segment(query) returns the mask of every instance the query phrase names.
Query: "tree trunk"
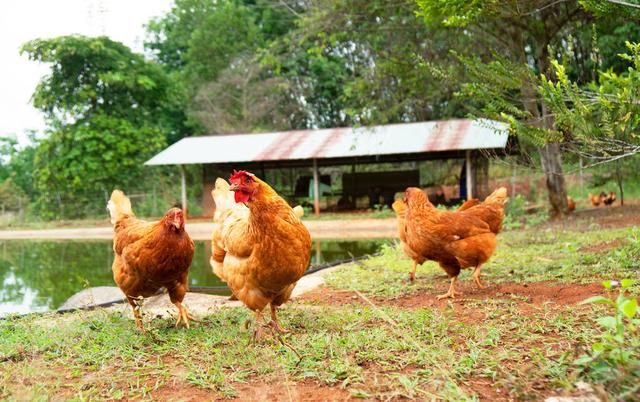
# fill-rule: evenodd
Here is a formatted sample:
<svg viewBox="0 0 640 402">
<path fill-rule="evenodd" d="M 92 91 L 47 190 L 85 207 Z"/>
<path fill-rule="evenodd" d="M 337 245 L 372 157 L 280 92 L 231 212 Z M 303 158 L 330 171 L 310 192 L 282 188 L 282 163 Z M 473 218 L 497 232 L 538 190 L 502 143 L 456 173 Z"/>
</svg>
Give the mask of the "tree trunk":
<svg viewBox="0 0 640 402">
<path fill-rule="evenodd" d="M 560 144 L 556 142 L 550 142 L 539 148 L 542 169 L 545 174 L 549 200 L 551 208 L 551 218 L 557 218 L 568 214 L 567 196 L 565 180 L 563 172 Z M 550 79 L 552 74 L 550 67 L 550 58 L 548 46 L 550 40 L 546 37 L 536 39 L 537 65 L 541 73 Z M 543 100 L 539 103 L 536 101 L 535 106 L 524 104 L 528 111 L 532 112 L 532 116 L 540 118 L 539 126 L 547 130 L 553 130 L 555 125 L 553 115 L 549 113 Z M 532 96 L 532 99 L 537 99 L 537 94 L 534 86 L 529 86 L 525 96 Z"/>
<path fill-rule="evenodd" d="M 623 180 L 620 167 L 620 159 L 616 160 L 616 179 L 618 186 L 620 194 L 620 205 L 623 206 L 624 204 Z"/>
<path fill-rule="evenodd" d="M 567 198 L 565 180 L 562 168 L 562 161 L 560 149 L 560 143 L 548 143 L 539 149 L 541 162 L 542 167 L 546 177 L 546 183 L 549 199 L 551 206 L 551 216 L 555 218 L 559 217 L 568 213 Z"/>
</svg>

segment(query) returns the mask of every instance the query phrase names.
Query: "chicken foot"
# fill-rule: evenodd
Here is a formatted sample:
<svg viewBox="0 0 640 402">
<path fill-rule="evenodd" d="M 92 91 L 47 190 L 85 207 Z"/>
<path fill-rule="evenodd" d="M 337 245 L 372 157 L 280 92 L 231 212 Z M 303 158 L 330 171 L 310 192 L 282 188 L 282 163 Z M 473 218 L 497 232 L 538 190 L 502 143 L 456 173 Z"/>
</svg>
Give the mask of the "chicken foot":
<svg viewBox="0 0 640 402">
<path fill-rule="evenodd" d="M 145 331 L 143 326 L 142 319 L 142 315 L 141 310 L 137 307 L 139 306 L 135 306 L 134 308 L 133 306 L 133 311 L 136 327 L 142 331 L 143 332 Z"/>
<path fill-rule="evenodd" d="M 289 331 L 282 328 L 279 324 L 277 319 L 276 308 L 277 307 L 272 304 L 270 304 L 271 314 L 271 320 L 269 324 L 272 328 L 280 334 L 284 334 L 289 333 Z"/>
<path fill-rule="evenodd" d="M 250 339 L 249 344 L 256 344 L 258 340 L 262 338 L 263 330 L 265 326 L 263 319 L 263 314 L 261 310 L 254 310 L 255 317 L 255 321 L 253 333 Z M 249 319 L 245 323 L 245 328 L 247 328 L 249 323 Z"/>
<path fill-rule="evenodd" d="M 176 302 L 175 304 L 179 311 L 178 317 L 174 327 L 178 327 L 181 322 L 183 322 L 186 328 L 189 329 L 190 328 L 189 324 L 189 320 L 191 320 L 197 322 L 197 321 L 188 311 L 182 304 L 181 302 Z"/>
<path fill-rule="evenodd" d="M 417 268 L 417 264 L 414 260 L 412 269 L 409 273 L 409 280 L 410 282 L 414 282 L 415 280 L 415 275 Z"/>
<path fill-rule="evenodd" d="M 135 296 L 127 296 L 129 302 L 132 307 L 136 327 L 143 332 L 145 331 L 142 321 L 142 309 L 144 298 L 141 296 L 133 297 Z"/>
<path fill-rule="evenodd" d="M 476 266 L 473 272 L 473 276 L 477 286 L 481 289 L 483 289 L 486 287 L 481 283 L 480 278 L 480 272 L 481 266 L 479 265 L 477 266 Z"/>
<path fill-rule="evenodd" d="M 455 289 L 455 284 L 457 280 L 457 276 L 451 277 L 451 281 L 449 289 L 447 293 L 440 295 L 436 297 L 439 301 L 440 300 L 444 298 L 455 298 L 456 294 Z"/>
</svg>

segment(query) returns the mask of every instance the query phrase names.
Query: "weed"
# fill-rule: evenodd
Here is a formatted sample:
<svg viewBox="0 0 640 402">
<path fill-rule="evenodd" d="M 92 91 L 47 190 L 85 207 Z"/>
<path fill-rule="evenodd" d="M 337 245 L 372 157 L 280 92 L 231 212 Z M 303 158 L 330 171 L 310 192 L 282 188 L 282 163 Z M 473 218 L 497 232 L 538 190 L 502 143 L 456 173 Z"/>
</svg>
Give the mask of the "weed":
<svg viewBox="0 0 640 402">
<path fill-rule="evenodd" d="M 637 394 L 640 389 L 640 322 L 637 299 L 627 296 L 627 289 L 632 285 L 632 280 L 626 279 L 621 281 L 606 281 L 602 283 L 607 289 L 611 289 L 615 284 L 620 286 L 619 294 L 615 300 L 600 296 L 595 296 L 584 301 L 583 303 L 601 303 L 610 307 L 613 314 L 599 317 L 595 320 L 602 331 L 597 342 L 593 343 L 589 349 L 573 363 L 581 367 L 581 374 L 590 380 L 604 384 L 607 390 L 622 400 Z"/>
</svg>

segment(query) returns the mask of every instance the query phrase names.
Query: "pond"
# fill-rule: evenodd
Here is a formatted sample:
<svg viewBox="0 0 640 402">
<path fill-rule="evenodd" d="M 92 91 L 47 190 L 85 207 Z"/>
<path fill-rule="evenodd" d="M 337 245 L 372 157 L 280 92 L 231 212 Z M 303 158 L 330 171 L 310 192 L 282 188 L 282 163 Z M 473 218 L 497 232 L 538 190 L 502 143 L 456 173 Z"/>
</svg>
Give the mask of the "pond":
<svg viewBox="0 0 640 402">
<path fill-rule="evenodd" d="M 112 275 L 111 266 L 113 259 L 112 242 L 103 240 L 90 241 L 82 240 L 52 241 L 26 240 L 0 241 L 0 316 L 13 313 L 41 312 L 56 309 L 71 296 L 85 288 L 99 286 L 115 286 Z M 374 253 L 388 240 L 382 239 L 354 240 L 323 240 L 314 240 L 311 267 L 333 262 Z M 199 241 L 196 245 L 196 249 L 189 276 L 190 287 L 194 290 L 228 294 L 222 282 L 212 273 L 209 263 L 211 242 Z"/>
</svg>

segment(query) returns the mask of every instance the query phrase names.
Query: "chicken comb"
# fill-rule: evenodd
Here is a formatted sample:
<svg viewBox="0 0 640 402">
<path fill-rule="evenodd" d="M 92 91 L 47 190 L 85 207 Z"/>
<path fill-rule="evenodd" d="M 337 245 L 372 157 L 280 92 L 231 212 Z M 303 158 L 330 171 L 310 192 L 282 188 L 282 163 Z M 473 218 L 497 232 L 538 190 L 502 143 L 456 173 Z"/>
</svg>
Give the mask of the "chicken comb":
<svg viewBox="0 0 640 402">
<path fill-rule="evenodd" d="M 242 177 L 245 176 L 254 177 L 255 175 L 249 172 L 243 170 L 237 171 L 236 172 L 235 168 L 231 176 L 230 177 L 230 182 L 234 182 L 238 180 Z"/>
</svg>

